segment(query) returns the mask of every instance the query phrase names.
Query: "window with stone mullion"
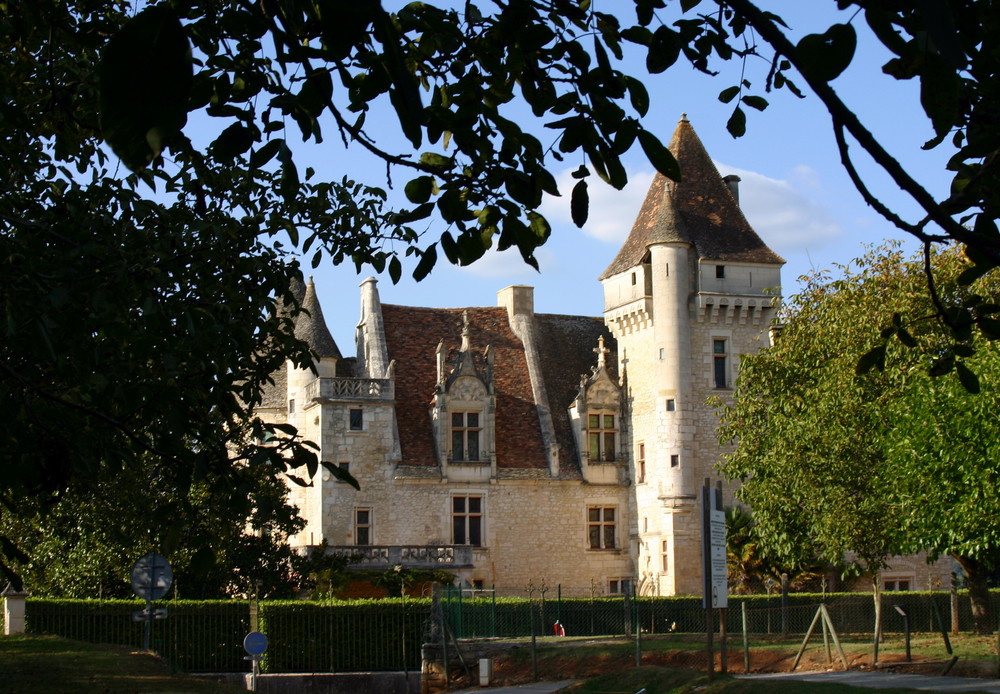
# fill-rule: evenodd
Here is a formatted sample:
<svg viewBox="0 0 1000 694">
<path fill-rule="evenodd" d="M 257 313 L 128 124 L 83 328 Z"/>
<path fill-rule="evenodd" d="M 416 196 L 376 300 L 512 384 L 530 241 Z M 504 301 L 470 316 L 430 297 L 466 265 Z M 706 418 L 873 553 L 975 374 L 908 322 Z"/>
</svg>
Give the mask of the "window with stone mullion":
<svg viewBox="0 0 1000 694">
<path fill-rule="evenodd" d="M 452 451 L 452 459 L 458 461 L 480 461 L 480 418 L 478 412 L 452 412 L 451 417 Z"/>
<path fill-rule="evenodd" d="M 588 437 L 589 459 L 595 461 L 613 462 L 616 458 L 616 440 L 615 415 L 608 413 L 588 414 Z"/>
</svg>

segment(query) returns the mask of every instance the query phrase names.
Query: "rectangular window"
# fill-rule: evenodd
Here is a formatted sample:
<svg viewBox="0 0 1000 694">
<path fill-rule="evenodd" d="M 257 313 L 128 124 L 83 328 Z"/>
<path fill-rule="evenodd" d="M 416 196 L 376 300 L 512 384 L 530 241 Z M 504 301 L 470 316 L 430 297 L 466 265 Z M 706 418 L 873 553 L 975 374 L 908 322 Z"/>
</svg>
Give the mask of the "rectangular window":
<svg viewBox="0 0 1000 694">
<path fill-rule="evenodd" d="M 717 279 L 725 279 L 725 265 L 715 265 L 715 275 Z"/>
<path fill-rule="evenodd" d="M 666 410 L 669 411 L 675 411 L 676 407 L 674 399 L 667 399 L 666 404 Z"/>
<path fill-rule="evenodd" d="M 631 594 L 631 579 L 623 578 L 615 578 L 609 579 L 608 588 L 608 595 L 620 595 Z"/>
<path fill-rule="evenodd" d="M 451 417 L 452 451 L 452 460 L 459 461 L 480 461 L 480 416 L 478 412 L 452 412 Z"/>
<path fill-rule="evenodd" d="M 481 495 L 462 495 L 452 497 L 453 539 L 453 544 L 461 545 L 482 546 L 482 539 L 483 507 Z"/>
<path fill-rule="evenodd" d="M 367 508 L 357 508 L 355 511 L 354 544 L 358 546 L 367 546 L 371 544 L 372 534 L 372 516 L 371 509 Z"/>
<path fill-rule="evenodd" d="M 296 406 L 295 399 L 289 399 L 288 406 L 288 413 L 291 414 L 295 414 L 296 410 Z"/>
<path fill-rule="evenodd" d="M 637 479 L 638 483 L 644 483 L 646 474 L 645 446 L 644 443 L 640 443 L 638 447 L 637 466 Z"/>
<path fill-rule="evenodd" d="M 588 456 L 591 461 L 613 462 L 616 458 L 616 438 L 617 430 L 615 426 L 615 414 L 588 414 Z"/>
<path fill-rule="evenodd" d="M 662 571 L 664 574 L 668 573 L 669 566 L 668 561 L 668 540 L 661 540 L 661 549 Z"/>
<path fill-rule="evenodd" d="M 910 591 L 910 579 L 888 579 L 884 581 L 884 591 Z"/>
<path fill-rule="evenodd" d="M 590 549 L 614 549 L 616 545 L 616 509 L 612 507 L 588 506 L 588 533 Z"/>
<path fill-rule="evenodd" d="M 723 389 L 728 388 L 727 370 L 728 358 L 727 341 L 724 339 L 713 339 L 713 366 L 714 384 L 715 388 Z"/>
<path fill-rule="evenodd" d="M 363 429 L 364 422 L 362 409 L 350 409 L 349 414 L 349 427 L 350 431 L 362 431 Z"/>
<path fill-rule="evenodd" d="M 670 467 L 674 468 L 679 466 L 679 454 L 670 454 Z"/>
</svg>

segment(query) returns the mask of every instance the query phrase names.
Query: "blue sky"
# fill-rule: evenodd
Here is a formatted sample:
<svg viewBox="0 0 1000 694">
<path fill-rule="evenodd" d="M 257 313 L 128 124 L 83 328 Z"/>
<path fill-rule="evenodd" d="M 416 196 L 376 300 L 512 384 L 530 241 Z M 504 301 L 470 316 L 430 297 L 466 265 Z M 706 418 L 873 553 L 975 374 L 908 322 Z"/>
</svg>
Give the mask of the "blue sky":
<svg viewBox="0 0 1000 694">
<path fill-rule="evenodd" d="M 722 174 L 735 173 L 741 175 L 741 204 L 749 221 L 769 246 L 787 261 L 782 274 L 784 295 L 795 294 L 800 274 L 848 263 L 865 252 L 865 246 L 904 236 L 866 206 L 841 165 L 826 111 L 814 96 L 798 99 L 785 92 L 763 95 L 772 103 L 764 113 L 749 111 L 748 134 L 736 140 L 724 130 L 733 106 L 718 102 L 717 93 L 740 80 L 742 64 L 732 61 L 717 65 L 720 75 L 709 78 L 680 62 L 662 75 L 644 77 L 641 61 L 625 70 L 645 81 L 653 103 L 644 124 L 667 143 L 682 113 L 686 114 Z M 604 302 L 598 278 L 627 236 L 654 171 L 637 147 L 627 160 L 631 184 L 618 192 L 592 177 L 590 220 L 581 231 L 570 222 L 568 196 L 547 201 L 543 209 L 553 228 L 552 238 L 537 254 L 541 272 L 524 265 L 516 251 L 492 253 L 465 269 L 447 265 L 443 257 L 430 276 L 418 284 L 405 277 L 395 286 L 387 276 L 378 278 L 383 303 L 440 307 L 495 306 L 497 290 L 514 283 L 534 286 L 536 312 L 598 316 Z M 947 194 L 950 177 L 944 169 L 950 146 L 924 153 L 920 146 L 933 135 L 920 107 L 917 84 L 899 82 L 880 73 L 887 54 L 870 37 L 861 15 L 853 19 L 860 35 L 859 51 L 851 68 L 833 82 L 833 87 L 897 160 L 939 200 Z M 344 356 L 354 355 L 354 329 L 358 316 L 358 284 L 374 272 L 369 268 L 357 275 L 352 264 L 334 267 L 326 263 L 305 273 L 313 274 L 327 323 Z M 833 0 L 759 2 L 786 19 L 793 37 L 824 30 L 831 23 L 849 21 L 851 14 L 837 11 Z M 911 202 L 854 147 L 856 162 L 874 193 L 912 222 L 920 218 Z M 384 165 L 368 161 L 356 145 L 345 152 L 334 136 L 318 147 L 334 149 L 323 160 L 352 163 L 348 175 L 372 185 L 385 186 Z M 750 60 L 745 71 L 755 90 L 763 83 L 768 63 Z M 425 245 L 436 239 L 443 229 L 430 227 Z M 399 141 L 389 122 L 383 132 L 390 141 Z M 395 177 L 398 189 L 408 179 L 401 173 Z M 570 164 L 556 177 L 567 181 Z"/>
</svg>

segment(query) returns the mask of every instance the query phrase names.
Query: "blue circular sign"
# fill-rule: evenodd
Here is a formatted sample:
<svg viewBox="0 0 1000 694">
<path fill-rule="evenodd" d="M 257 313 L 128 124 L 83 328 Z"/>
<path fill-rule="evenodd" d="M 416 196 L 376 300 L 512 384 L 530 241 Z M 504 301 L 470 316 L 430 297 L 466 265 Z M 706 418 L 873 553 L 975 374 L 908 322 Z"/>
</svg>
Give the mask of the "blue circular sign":
<svg viewBox="0 0 1000 694">
<path fill-rule="evenodd" d="M 247 653 L 253 656 L 258 656 L 263 654 L 268 649 L 268 638 L 261 632 L 250 632 L 245 638 L 243 646 Z"/>
</svg>

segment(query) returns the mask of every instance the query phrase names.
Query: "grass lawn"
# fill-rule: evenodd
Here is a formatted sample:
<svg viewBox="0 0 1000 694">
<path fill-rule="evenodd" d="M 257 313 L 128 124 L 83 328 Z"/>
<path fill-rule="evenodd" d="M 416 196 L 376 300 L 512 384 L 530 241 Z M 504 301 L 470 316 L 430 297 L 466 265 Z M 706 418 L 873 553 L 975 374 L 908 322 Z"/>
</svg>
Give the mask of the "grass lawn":
<svg viewBox="0 0 1000 694">
<path fill-rule="evenodd" d="M 235 694 L 245 692 L 242 688 L 225 685 L 171 673 L 168 665 L 151 654 L 133 652 L 130 648 L 85 643 L 51 636 L 0 636 L 0 690 L 5 694 L 141 694 Z"/>
</svg>

